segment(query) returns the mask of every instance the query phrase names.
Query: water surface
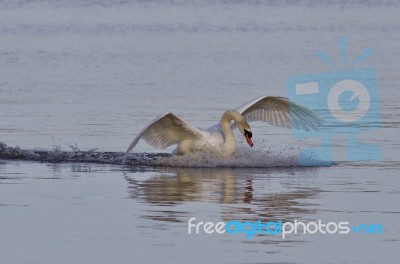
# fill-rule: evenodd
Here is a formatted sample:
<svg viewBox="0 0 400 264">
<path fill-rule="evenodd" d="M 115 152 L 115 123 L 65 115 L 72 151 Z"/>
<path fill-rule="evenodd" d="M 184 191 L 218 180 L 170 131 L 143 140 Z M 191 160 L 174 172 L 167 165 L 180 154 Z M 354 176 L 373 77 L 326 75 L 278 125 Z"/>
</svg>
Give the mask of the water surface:
<svg viewBox="0 0 400 264">
<path fill-rule="evenodd" d="M 79 158 L 80 153 L 118 153 L 112 164 L 97 164 L 105 159 L 82 162 L 36 159 L 2 160 L 0 164 L 0 263 L 222 263 L 396 263 L 400 236 L 399 177 L 399 105 L 398 73 L 400 30 L 398 17 L 400 6 L 396 1 L 356 1 L 336 3 L 329 1 L 140 1 L 22 1 L 0 2 L 0 141 L 28 152 L 60 153 Z M 120 157 L 136 134 L 159 113 L 170 111 L 199 127 L 206 128 L 216 123 L 226 109 L 234 108 L 252 98 L 265 94 L 287 96 L 285 82 L 289 76 L 339 70 L 315 59 L 315 50 L 324 50 L 339 66 L 340 58 L 338 39 L 342 36 L 349 38 L 348 59 L 355 58 L 366 48 L 373 49 L 373 55 L 358 66 L 377 69 L 382 123 L 381 128 L 359 137 L 366 142 L 377 144 L 381 148 L 382 159 L 374 162 L 346 162 L 347 143 L 341 134 L 335 140 L 335 166 L 296 167 L 296 153 L 308 144 L 291 139 L 290 131 L 256 123 L 252 125 L 255 147 L 250 150 L 240 138 L 239 155 L 227 161 L 198 157 L 192 161 L 160 155 L 168 160 L 154 165 L 153 154 L 168 153 L 173 149 L 156 150 L 141 142 L 134 150 L 143 163 L 124 163 Z M 243 235 L 187 234 L 187 220 L 193 216 L 199 221 L 263 220 L 338 221 L 384 225 L 383 234 L 315 235 L 293 235 L 284 240 L 277 236 L 259 235 L 246 239 Z"/>
</svg>

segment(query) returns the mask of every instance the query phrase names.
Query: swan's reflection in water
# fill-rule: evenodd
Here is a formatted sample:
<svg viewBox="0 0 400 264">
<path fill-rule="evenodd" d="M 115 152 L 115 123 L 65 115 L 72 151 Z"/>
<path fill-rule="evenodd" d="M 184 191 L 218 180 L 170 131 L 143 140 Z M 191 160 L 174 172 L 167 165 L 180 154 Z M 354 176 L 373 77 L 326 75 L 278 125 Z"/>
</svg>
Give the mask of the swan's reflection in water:
<svg viewBox="0 0 400 264">
<path fill-rule="evenodd" d="M 261 219 L 276 220 L 280 219 L 285 220 L 300 219 L 315 212 L 316 200 L 315 198 L 321 191 L 313 185 L 313 177 L 318 168 L 240 169 L 221 168 L 215 169 L 197 169 L 177 168 L 152 171 L 134 171 L 125 172 L 125 177 L 129 184 L 128 187 L 129 197 L 147 205 L 151 205 L 151 211 L 147 209 L 141 217 L 159 221 L 186 222 L 191 216 L 205 215 L 220 215 L 220 220 L 227 220 L 238 219 L 254 221 Z M 211 206 L 215 204 L 220 206 Z"/>
</svg>

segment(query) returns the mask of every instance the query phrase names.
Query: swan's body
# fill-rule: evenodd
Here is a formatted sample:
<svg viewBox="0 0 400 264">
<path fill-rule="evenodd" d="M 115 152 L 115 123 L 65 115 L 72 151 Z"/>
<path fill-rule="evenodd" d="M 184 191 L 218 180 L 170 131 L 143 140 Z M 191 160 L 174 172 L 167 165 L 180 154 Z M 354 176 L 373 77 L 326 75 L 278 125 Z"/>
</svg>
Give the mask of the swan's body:
<svg viewBox="0 0 400 264">
<path fill-rule="evenodd" d="M 248 144 L 253 147 L 252 137 L 252 133 L 248 122 L 255 121 L 263 121 L 275 126 L 308 130 L 312 129 L 316 130 L 321 121 L 319 117 L 309 109 L 291 102 L 287 98 L 281 97 L 264 96 L 255 99 L 233 110 L 229 110 L 224 113 L 219 123 L 205 130 L 196 128 L 170 112 L 165 113 L 159 116 L 139 133 L 127 149 L 127 153 L 133 149 L 142 137 L 150 145 L 157 148 L 165 148 L 177 144 L 176 154 L 184 155 L 198 150 L 211 149 L 224 156 L 230 156 L 235 152 L 237 145 L 232 129 L 236 126 L 240 132 L 244 135 Z"/>
</svg>

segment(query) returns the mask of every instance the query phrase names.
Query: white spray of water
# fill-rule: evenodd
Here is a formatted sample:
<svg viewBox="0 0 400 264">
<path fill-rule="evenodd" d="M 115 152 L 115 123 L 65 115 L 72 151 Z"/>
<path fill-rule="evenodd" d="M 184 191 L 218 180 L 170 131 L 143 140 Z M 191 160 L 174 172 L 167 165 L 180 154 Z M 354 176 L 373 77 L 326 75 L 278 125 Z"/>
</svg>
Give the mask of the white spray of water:
<svg viewBox="0 0 400 264">
<path fill-rule="evenodd" d="M 290 167 L 299 166 L 298 159 L 298 149 L 290 148 L 282 149 L 269 147 L 270 150 L 254 149 L 246 147 L 239 147 L 233 156 L 229 157 L 223 157 L 214 152 L 205 150 L 182 156 L 177 156 L 177 155 L 165 157 L 159 157 L 154 161 L 154 165 L 161 166 L 184 167 L 206 167 L 210 168 L 221 167 L 250 168 L 263 167 L 261 168 L 276 167 Z M 314 166 L 318 166 L 317 162 Z M 313 166 L 312 163 L 309 165 Z"/>
</svg>

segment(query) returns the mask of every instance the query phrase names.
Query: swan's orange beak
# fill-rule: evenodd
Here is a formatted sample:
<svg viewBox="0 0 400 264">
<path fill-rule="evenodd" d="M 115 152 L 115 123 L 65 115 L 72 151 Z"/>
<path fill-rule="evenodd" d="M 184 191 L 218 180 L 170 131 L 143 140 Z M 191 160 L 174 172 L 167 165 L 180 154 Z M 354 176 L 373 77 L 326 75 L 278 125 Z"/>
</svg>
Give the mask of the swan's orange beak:
<svg viewBox="0 0 400 264">
<path fill-rule="evenodd" d="M 251 138 L 247 133 L 245 136 L 246 140 L 250 147 L 251 146 L 252 148 L 253 144 L 253 143 Z"/>
</svg>

